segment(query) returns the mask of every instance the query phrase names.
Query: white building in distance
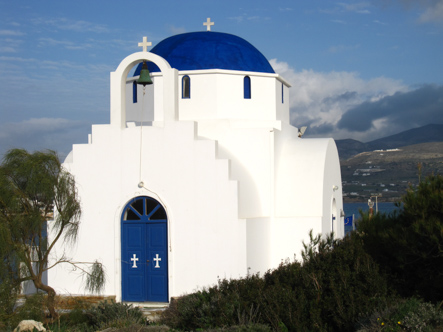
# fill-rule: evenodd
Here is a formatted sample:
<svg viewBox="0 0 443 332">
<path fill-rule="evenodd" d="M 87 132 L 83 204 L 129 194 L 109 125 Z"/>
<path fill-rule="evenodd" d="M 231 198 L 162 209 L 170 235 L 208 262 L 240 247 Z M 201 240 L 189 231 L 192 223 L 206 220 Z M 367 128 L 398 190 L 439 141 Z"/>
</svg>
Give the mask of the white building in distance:
<svg viewBox="0 0 443 332">
<path fill-rule="evenodd" d="M 278 267 L 281 262 L 300 255 L 303 240 L 308 242 L 308 233 L 312 229 L 314 234 L 334 232 L 336 237 L 344 236 L 343 205 L 339 159 L 335 142 L 331 139 L 308 139 L 299 137 L 299 130 L 289 123 L 289 83 L 277 74 L 263 55 L 247 41 L 234 35 L 210 31 L 178 34 L 163 40 L 148 52 L 146 38 L 140 45 L 144 50 L 127 56 L 111 75 L 110 125 L 93 125 L 88 144 L 76 144 L 63 164 L 75 177 L 82 206 L 82 219 L 76 246 L 65 253 L 77 262 L 91 262 L 97 259 L 105 266 L 107 278 L 103 295 L 115 295 L 118 301 L 141 302 L 169 302 L 171 298 L 214 284 L 221 278 L 236 278 Z M 62 265 L 48 271 L 48 283 L 60 294 L 84 294 L 83 281 L 76 272 Z M 145 87 L 136 84 L 142 61 L 147 61 L 153 83 Z M 64 249 L 59 245 L 56 254 L 61 255 Z M 135 65 L 135 76 L 127 77 Z"/>
</svg>

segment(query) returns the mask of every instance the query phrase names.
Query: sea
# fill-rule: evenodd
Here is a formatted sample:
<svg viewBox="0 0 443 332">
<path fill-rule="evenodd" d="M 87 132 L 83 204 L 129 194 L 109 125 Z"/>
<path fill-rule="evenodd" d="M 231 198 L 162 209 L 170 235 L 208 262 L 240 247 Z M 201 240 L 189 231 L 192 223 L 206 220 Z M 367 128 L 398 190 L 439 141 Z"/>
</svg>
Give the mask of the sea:
<svg viewBox="0 0 443 332">
<path fill-rule="evenodd" d="M 346 234 L 351 231 L 355 228 L 355 222 L 360 216 L 360 209 L 364 212 L 368 212 L 369 208 L 368 203 L 364 202 L 359 203 L 344 203 L 343 206 L 345 214 L 345 232 Z M 389 213 L 399 208 L 395 207 L 395 203 L 387 202 L 378 202 L 378 212 L 385 213 Z M 350 221 L 348 217 L 353 217 L 354 222 Z M 376 211 L 376 206 L 374 201 L 374 214 Z"/>
</svg>

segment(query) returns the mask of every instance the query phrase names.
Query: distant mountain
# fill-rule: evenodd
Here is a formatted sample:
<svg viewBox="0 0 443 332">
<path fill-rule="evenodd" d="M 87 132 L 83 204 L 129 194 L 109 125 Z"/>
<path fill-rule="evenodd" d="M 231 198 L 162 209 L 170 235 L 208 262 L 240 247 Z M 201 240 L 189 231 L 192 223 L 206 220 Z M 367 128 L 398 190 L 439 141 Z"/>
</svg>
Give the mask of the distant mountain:
<svg viewBox="0 0 443 332">
<path fill-rule="evenodd" d="M 393 135 L 389 136 L 365 143 L 350 139 L 336 140 L 337 147 L 339 152 L 340 160 L 345 160 L 360 153 L 369 151 L 385 149 L 392 149 L 422 143 L 439 142 L 443 142 L 443 124 L 430 124 L 422 127 L 412 129 Z"/>
<path fill-rule="evenodd" d="M 443 174 L 443 142 L 432 142 L 405 146 L 398 149 L 392 149 L 381 151 L 373 151 L 363 152 L 346 160 L 341 160 L 341 171 L 344 197 L 346 201 L 353 201 L 366 202 L 371 196 L 378 195 L 382 195 L 382 200 L 387 201 L 397 201 L 401 196 L 405 194 L 410 185 L 417 185 L 420 178 L 422 179 L 431 174 Z"/>
<path fill-rule="evenodd" d="M 346 160 L 362 152 L 369 151 L 372 149 L 365 143 L 363 143 L 359 141 L 351 139 L 344 139 L 342 140 L 336 140 L 337 150 L 338 148 L 339 156 L 340 160 Z"/>
</svg>

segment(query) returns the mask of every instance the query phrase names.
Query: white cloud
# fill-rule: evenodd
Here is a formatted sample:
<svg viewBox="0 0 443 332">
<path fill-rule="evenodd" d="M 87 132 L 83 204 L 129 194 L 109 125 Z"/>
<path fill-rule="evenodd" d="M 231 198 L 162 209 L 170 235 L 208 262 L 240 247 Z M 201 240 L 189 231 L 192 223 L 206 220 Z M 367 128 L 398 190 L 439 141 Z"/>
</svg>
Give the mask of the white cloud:
<svg viewBox="0 0 443 332">
<path fill-rule="evenodd" d="M 408 10 L 412 10 L 420 12 L 418 15 L 418 23 L 443 23 L 443 0 L 384 0 L 380 2 L 384 6 L 391 4 L 395 4 L 399 3 L 404 9 Z"/>
<path fill-rule="evenodd" d="M 15 53 L 16 51 L 16 49 L 12 47 L 8 46 L 0 46 L 0 53 Z"/>
<path fill-rule="evenodd" d="M 236 23 L 239 23 L 243 21 L 244 17 L 241 15 L 239 16 L 228 17 L 229 20 L 233 20 L 238 22 Z"/>
<path fill-rule="evenodd" d="M 93 45 L 89 43 L 76 44 L 76 43 L 69 41 L 62 40 L 58 40 L 51 38 L 41 38 L 40 37 L 38 46 L 40 47 L 55 46 L 62 46 L 67 49 L 72 50 L 83 50 L 88 49 L 93 47 Z"/>
<path fill-rule="evenodd" d="M 32 20 L 33 23 L 37 25 L 47 25 L 61 30 L 65 30 L 79 32 L 107 33 L 111 31 L 106 25 L 97 24 L 85 21 L 79 20 L 73 20 L 65 18 L 61 18 L 51 19 L 44 18 L 40 17 L 42 18 L 37 18 Z"/>
<path fill-rule="evenodd" d="M 361 14 L 370 14 L 370 12 L 367 8 L 371 5 L 367 2 L 354 2 L 352 3 L 338 3 L 337 5 L 341 6 L 344 10 Z"/>
<path fill-rule="evenodd" d="M 291 123 L 299 127 L 305 125 L 309 126 L 307 134 L 314 136 L 333 137 L 338 139 L 349 138 L 359 139 L 364 141 L 371 138 L 384 128 L 385 124 L 381 121 L 379 126 L 363 133 L 351 133 L 346 130 L 339 130 L 336 125 L 346 111 L 366 101 L 375 101 L 399 91 L 405 91 L 409 89 L 399 81 L 383 77 L 379 77 L 364 81 L 357 72 L 330 72 L 326 73 L 309 70 L 296 71 L 285 62 L 280 62 L 273 58 L 270 62 L 275 71 L 291 83 L 290 96 Z"/>
<path fill-rule="evenodd" d="M 21 32 L 20 31 L 10 30 L 0 30 L 0 36 L 21 36 L 25 34 Z"/>
<path fill-rule="evenodd" d="M 183 27 L 177 27 L 173 25 L 170 25 L 169 27 L 169 31 L 174 35 L 179 34 L 186 33 L 186 29 Z"/>
<path fill-rule="evenodd" d="M 56 150 L 63 159 L 72 148 L 72 143 L 86 143 L 88 133 L 90 129 L 90 125 L 83 121 L 77 121 L 60 118 L 32 118 L 19 122 L 14 122 L 2 123 L 0 126 L 0 158 L 8 150 L 14 148 L 23 148 L 30 151 L 46 149 Z M 79 141 L 80 136 L 83 141 Z"/>
<path fill-rule="evenodd" d="M 435 3 L 434 3 L 429 7 L 425 8 L 425 11 L 421 14 L 419 18 L 419 22 L 423 23 L 434 22 L 443 22 L 443 1 L 439 1 Z"/>
<path fill-rule="evenodd" d="M 247 17 L 247 20 L 254 21 L 259 21 L 261 19 L 260 16 L 254 15 L 256 16 L 251 16 Z"/>
<path fill-rule="evenodd" d="M 22 45 L 22 40 L 14 38 L 0 38 L 0 53 L 16 53 L 18 50 L 21 43 Z"/>
<path fill-rule="evenodd" d="M 360 48 L 360 45 L 358 44 L 356 45 L 339 45 L 331 46 L 328 50 L 329 53 L 339 53 L 354 50 Z"/>
</svg>

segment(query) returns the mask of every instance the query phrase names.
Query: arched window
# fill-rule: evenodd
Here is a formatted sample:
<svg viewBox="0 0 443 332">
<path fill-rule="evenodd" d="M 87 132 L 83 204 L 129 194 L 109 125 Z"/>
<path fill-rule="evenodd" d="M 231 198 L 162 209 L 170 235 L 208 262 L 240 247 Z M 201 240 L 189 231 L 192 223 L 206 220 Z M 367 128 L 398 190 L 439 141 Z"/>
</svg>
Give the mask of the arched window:
<svg viewBox="0 0 443 332">
<path fill-rule="evenodd" d="M 137 103 L 137 85 L 136 81 L 133 81 L 133 103 Z"/>
<path fill-rule="evenodd" d="M 251 99 L 251 81 L 249 76 L 245 76 L 244 79 L 244 99 Z"/>
<path fill-rule="evenodd" d="M 190 97 L 190 78 L 188 75 L 184 75 L 182 79 L 182 98 L 185 99 L 189 99 Z"/>
<path fill-rule="evenodd" d="M 124 210 L 122 217 L 122 222 L 128 221 L 132 221 L 155 222 L 166 221 L 167 219 L 166 211 L 162 205 L 158 201 L 153 198 L 145 196 L 141 196 L 133 199 L 127 204 Z"/>
</svg>

